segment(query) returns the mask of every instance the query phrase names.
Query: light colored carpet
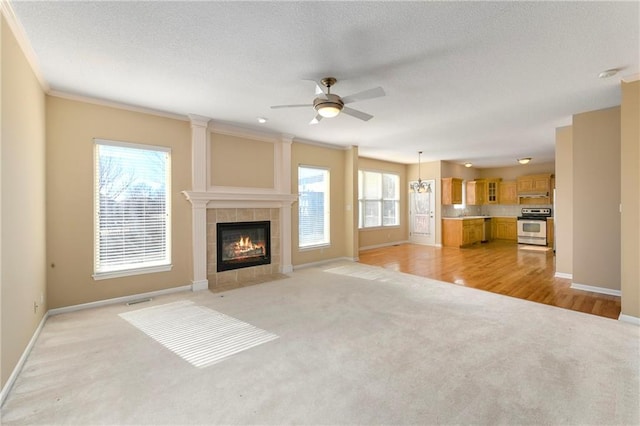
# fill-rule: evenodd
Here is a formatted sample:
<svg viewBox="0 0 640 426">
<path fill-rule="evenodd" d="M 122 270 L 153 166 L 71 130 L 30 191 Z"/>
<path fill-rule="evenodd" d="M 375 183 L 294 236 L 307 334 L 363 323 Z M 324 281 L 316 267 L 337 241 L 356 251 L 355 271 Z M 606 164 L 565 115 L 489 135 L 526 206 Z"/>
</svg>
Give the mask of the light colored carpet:
<svg viewBox="0 0 640 426">
<path fill-rule="evenodd" d="M 230 356 L 277 338 L 278 336 L 231 317 L 201 306 L 195 306 L 192 301 L 184 300 L 118 314 L 124 319 L 168 349 L 196 367 L 202 368 L 219 362 Z"/>
<path fill-rule="evenodd" d="M 68 425 L 183 424 L 373 424 L 636 425 L 640 423 L 640 328 L 634 325 L 359 264 L 344 263 L 295 271 L 290 278 L 216 294 L 205 291 L 162 296 L 143 306 L 116 305 L 50 317 L 2 410 L 2 425 L 64 424 Z M 281 336 L 276 340 L 245 350 L 207 368 L 195 368 L 121 319 L 118 314 L 184 300 L 213 310 Z"/>
</svg>

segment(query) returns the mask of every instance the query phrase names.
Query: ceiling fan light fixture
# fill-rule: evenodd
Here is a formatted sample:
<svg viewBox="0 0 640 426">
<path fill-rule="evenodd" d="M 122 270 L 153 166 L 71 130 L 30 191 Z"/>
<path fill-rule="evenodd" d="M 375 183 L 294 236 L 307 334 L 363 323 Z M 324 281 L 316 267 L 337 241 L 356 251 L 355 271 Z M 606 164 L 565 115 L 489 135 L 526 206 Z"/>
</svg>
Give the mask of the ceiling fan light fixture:
<svg viewBox="0 0 640 426">
<path fill-rule="evenodd" d="M 527 164 L 533 159 L 530 157 L 527 157 L 523 158 L 517 159 L 518 163 L 521 164 Z"/>
<path fill-rule="evenodd" d="M 467 168 L 469 168 L 473 166 L 474 165 L 470 162 L 467 162 L 463 165 Z"/>
<path fill-rule="evenodd" d="M 327 94 L 326 99 L 320 98 L 316 98 L 314 101 L 314 108 L 322 117 L 327 118 L 332 118 L 337 116 L 341 111 L 344 105 L 344 104 L 337 95 Z"/>
</svg>

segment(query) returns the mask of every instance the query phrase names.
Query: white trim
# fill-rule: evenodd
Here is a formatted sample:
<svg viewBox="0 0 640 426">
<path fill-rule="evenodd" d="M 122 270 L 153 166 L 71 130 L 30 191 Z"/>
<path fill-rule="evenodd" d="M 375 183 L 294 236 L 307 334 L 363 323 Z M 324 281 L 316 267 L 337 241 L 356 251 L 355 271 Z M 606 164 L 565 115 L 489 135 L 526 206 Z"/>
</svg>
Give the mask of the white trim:
<svg viewBox="0 0 640 426">
<path fill-rule="evenodd" d="M 92 277 L 95 281 L 131 276 L 162 272 L 167 272 L 172 270 L 172 263 L 167 265 L 163 265 L 140 268 L 135 268 L 117 271 L 105 272 L 94 273 Z"/>
<path fill-rule="evenodd" d="M 17 363 L 4 386 L 0 392 L 0 408 L 1 408 L 12 387 L 23 367 L 34 345 L 40 334 L 49 315 L 50 315 L 48 310 L 44 315 Z"/>
<path fill-rule="evenodd" d="M 193 281 L 191 285 L 191 290 L 195 292 L 196 291 L 208 290 L 208 280 L 201 280 L 197 281 Z"/>
<path fill-rule="evenodd" d="M 569 279 L 573 279 L 573 275 L 569 273 L 557 272 L 555 272 L 554 277 L 557 278 Z"/>
<path fill-rule="evenodd" d="M 405 240 L 403 241 L 387 242 L 385 243 L 367 246 L 361 247 L 359 248 L 359 252 L 364 251 L 362 250 L 367 250 L 386 247 L 402 244 L 408 243 L 410 241 Z"/>
<path fill-rule="evenodd" d="M 285 274 L 293 272 L 294 268 L 293 269 L 293 265 L 289 264 L 290 265 L 281 265 L 281 273 Z"/>
<path fill-rule="evenodd" d="M 620 313 L 618 320 L 624 322 L 640 326 L 640 318 L 624 314 Z"/>
<path fill-rule="evenodd" d="M 281 142 L 282 134 L 278 133 L 274 133 L 241 127 L 218 122 L 213 120 L 209 123 L 208 130 L 212 133 L 259 141 L 273 143 Z"/>
<path fill-rule="evenodd" d="M 339 258 L 335 258 L 329 259 L 313 262 L 297 265 L 293 265 L 293 270 L 305 269 L 306 268 L 321 266 L 327 264 L 338 261 L 345 261 L 354 262 L 356 258 L 344 257 L 337 257 Z"/>
<path fill-rule="evenodd" d="M 47 94 L 54 97 L 79 102 L 87 103 L 100 106 L 119 109 L 134 112 L 182 121 L 188 122 L 189 120 L 188 116 L 165 111 L 162 111 L 113 101 L 99 98 L 90 97 L 82 95 L 66 93 L 55 90 L 49 90 Z"/>
<path fill-rule="evenodd" d="M 576 283 L 572 283 L 570 288 L 585 291 L 615 296 L 621 297 L 621 291 L 619 290 L 593 286 Z"/>
<path fill-rule="evenodd" d="M 32 71 L 39 83 L 43 91 L 47 94 L 50 90 L 50 87 L 43 74 L 37 57 L 22 25 L 15 14 L 10 2 L 7 0 L 0 0 L 0 15 L 6 16 L 5 17 L 10 29 L 14 36 Z"/>
<path fill-rule="evenodd" d="M 47 312 L 49 316 L 72 312 L 111 305 L 121 303 L 125 303 L 145 298 L 150 298 L 186 291 L 191 291 L 191 285 L 186 285 L 184 286 L 176 287 L 144 293 L 125 296 L 81 304 L 58 308 L 51 309 Z"/>
</svg>

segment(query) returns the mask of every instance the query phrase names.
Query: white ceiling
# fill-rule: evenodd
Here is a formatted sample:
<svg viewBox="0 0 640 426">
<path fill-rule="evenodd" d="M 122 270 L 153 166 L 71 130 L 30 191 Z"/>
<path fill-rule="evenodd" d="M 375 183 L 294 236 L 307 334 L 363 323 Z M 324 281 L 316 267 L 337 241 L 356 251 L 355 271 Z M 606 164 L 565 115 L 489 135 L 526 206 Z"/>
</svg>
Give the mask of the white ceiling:
<svg viewBox="0 0 640 426">
<path fill-rule="evenodd" d="M 195 114 L 210 117 L 215 121 L 270 132 L 291 134 L 304 140 L 341 145 L 357 145 L 362 156 L 407 163 L 417 163 L 417 151 L 424 151 L 422 160 L 472 161 L 478 167 L 513 166 L 518 157 L 533 157 L 535 162 L 554 161 L 555 127 L 571 124 L 571 114 L 620 105 L 620 78 L 640 73 L 640 2 L 197 2 L 15 1 L 10 3 L 35 53 L 41 74 L 53 91 L 95 98 L 184 115 Z M 343 114 L 315 125 L 308 124 L 315 114 L 311 107 L 273 110 L 270 105 L 312 103 L 315 86 L 311 80 L 329 76 L 339 79 L 332 92 L 343 96 L 381 85 L 388 96 L 349 105 L 376 116 L 367 123 Z M 599 72 L 612 68 L 622 69 L 618 76 L 599 80 Z M 265 125 L 257 124 L 257 117 L 269 118 Z"/>
</svg>

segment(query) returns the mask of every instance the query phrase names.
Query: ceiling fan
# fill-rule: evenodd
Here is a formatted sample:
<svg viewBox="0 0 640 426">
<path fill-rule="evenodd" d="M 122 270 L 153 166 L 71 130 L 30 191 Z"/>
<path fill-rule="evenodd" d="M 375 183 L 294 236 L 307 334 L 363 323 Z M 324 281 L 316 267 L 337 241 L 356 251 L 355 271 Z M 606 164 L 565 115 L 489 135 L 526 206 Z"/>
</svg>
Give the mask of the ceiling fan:
<svg viewBox="0 0 640 426">
<path fill-rule="evenodd" d="M 380 87 L 370 89 L 342 98 L 339 96 L 331 93 L 331 87 L 336 84 L 337 80 L 333 77 L 327 77 L 320 80 L 321 85 L 326 88 L 326 93 L 316 82 L 316 97 L 312 104 L 304 104 L 282 105 L 271 106 L 272 109 L 306 107 L 312 107 L 316 110 L 317 114 L 309 124 L 315 124 L 319 122 L 324 118 L 331 118 L 337 116 L 341 112 L 364 121 L 370 120 L 374 116 L 346 106 L 345 105 L 355 102 L 385 96 L 384 90 Z"/>
</svg>

